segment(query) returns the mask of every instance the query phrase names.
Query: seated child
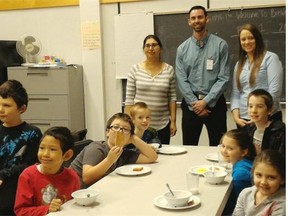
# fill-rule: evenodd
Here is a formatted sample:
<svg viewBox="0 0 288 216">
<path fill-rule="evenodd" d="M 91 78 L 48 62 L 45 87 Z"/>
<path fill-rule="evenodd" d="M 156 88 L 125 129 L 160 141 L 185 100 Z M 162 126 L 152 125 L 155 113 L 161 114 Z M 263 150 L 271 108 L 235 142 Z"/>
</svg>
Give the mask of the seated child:
<svg viewBox="0 0 288 216">
<path fill-rule="evenodd" d="M 96 141 L 91 143 L 82 150 L 72 162 L 70 167 L 77 172 L 81 182 L 81 187 L 84 188 L 89 186 L 96 182 L 103 177 L 113 171 L 117 168 L 126 164 L 141 163 L 150 163 L 155 162 L 157 158 L 157 153 L 153 149 L 137 136 L 134 133 L 135 129 L 132 120 L 129 115 L 122 113 L 115 114 L 108 120 L 106 128 L 107 141 Z M 132 151 L 123 147 L 132 143 L 139 151 Z"/>
<path fill-rule="evenodd" d="M 133 132 L 145 142 L 148 143 L 158 143 L 161 147 L 161 142 L 159 138 L 158 139 L 158 134 L 156 129 L 149 127 L 151 119 L 151 112 L 146 103 L 142 102 L 136 102 L 130 109 L 130 115 L 135 126 L 135 131 Z"/>
<path fill-rule="evenodd" d="M 278 119 L 270 120 L 270 116 L 273 110 L 273 99 L 269 92 L 265 90 L 261 89 L 257 89 L 253 91 L 248 95 L 248 112 L 252 123 L 245 127 L 249 132 L 255 146 L 258 155 L 262 150 L 267 149 L 272 149 L 277 150 L 285 156 L 285 150 L 286 152 L 285 144 L 286 142 L 285 123 Z"/>
<path fill-rule="evenodd" d="M 72 157 L 74 142 L 73 137 L 69 129 L 65 127 L 52 127 L 45 132 L 41 140 L 38 152 L 38 158 L 41 164 L 35 164 L 25 169 L 19 177 L 16 198 L 14 209 L 16 215 L 45 215 L 49 213 L 61 210 L 61 205 L 66 201 L 71 199 L 71 193 L 80 188 L 79 178 L 74 170 L 63 167 L 63 162 L 68 160 Z"/>
<path fill-rule="evenodd" d="M 252 171 L 254 186 L 247 188 L 243 189 L 238 198 L 236 206 L 233 213 L 233 216 L 243 216 L 241 215 L 250 216 L 262 215 L 277 216 L 282 216 L 286 215 L 286 208 L 285 201 L 286 203 L 285 192 L 285 163 L 284 156 L 276 150 L 263 150 L 255 159 L 253 166 Z"/>
<path fill-rule="evenodd" d="M 21 119 L 21 115 L 26 111 L 28 103 L 28 95 L 21 83 L 15 80 L 9 80 L 0 85 L 0 118 L 1 122 L 0 129 L 0 197 L 0 215 L 14 215 L 13 206 L 14 208 L 15 196 L 17 187 L 18 177 L 25 168 L 37 162 L 37 152 L 42 134 L 39 128 L 31 125 Z"/>
<path fill-rule="evenodd" d="M 236 202 L 240 192 L 245 188 L 251 186 L 251 170 L 254 158 L 255 158 L 256 154 L 255 148 L 246 130 L 240 129 L 234 129 L 229 131 L 224 134 L 221 140 L 220 151 L 223 157 L 223 160 L 227 162 L 232 163 L 233 167 L 232 168 L 232 181 L 233 187 L 230 195 L 227 202 L 226 206 L 225 206 L 223 215 L 228 215 L 232 214 L 234 207 L 235 209 Z"/>
</svg>

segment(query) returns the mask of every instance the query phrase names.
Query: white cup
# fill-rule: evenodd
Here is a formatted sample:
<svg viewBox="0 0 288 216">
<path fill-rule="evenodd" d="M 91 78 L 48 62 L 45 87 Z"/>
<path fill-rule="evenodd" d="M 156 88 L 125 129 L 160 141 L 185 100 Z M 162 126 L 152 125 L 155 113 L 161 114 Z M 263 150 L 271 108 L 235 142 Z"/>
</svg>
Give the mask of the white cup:
<svg viewBox="0 0 288 216">
<path fill-rule="evenodd" d="M 224 167 L 228 166 L 227 165 L 227 162 L 225 162 L 223 156 L 221 152 L 222 144 L 221 144 L 219 145 L 218 146 L 218 165 Z"/>
<path fill-rule="evenodd" d="M 198 194 L 199 194 L 199 176 L 198 174 L 194 174 L 190 172 L 187 172 L 186 175 L 187 182 L 187 186 L 189 191 L 192 192 L 193 195 Z"/>
</svg>

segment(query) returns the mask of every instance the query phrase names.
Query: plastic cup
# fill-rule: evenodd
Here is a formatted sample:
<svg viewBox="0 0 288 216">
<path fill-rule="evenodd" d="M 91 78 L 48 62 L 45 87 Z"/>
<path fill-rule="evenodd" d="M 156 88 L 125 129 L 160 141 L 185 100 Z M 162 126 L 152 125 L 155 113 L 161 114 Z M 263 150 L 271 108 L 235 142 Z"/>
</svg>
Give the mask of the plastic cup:
<svg viewBox="0 0 288 216">
<path fill-rule="evenodd" d="M 190 172 L 188 172 L 186 173 L 187 185 L 188 189 L 193 195 L 198 194 L 199 194 L 199 176 L 198 174 L 194 174 Z"/>
</svg>

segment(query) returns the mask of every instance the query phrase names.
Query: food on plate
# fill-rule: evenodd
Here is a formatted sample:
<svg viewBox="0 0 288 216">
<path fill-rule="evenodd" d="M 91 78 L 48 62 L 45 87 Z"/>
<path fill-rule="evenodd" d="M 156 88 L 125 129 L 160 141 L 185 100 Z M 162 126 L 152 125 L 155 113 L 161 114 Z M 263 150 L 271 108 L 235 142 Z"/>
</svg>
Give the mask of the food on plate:
<svg viewBox="0 0 288 216">
<path fill-rule="evenodd" d="M 190 200 L 189 202 L 188 200 L 188 206 L 190 206 L 194 205 L 194 200 Z"/>
<path fill-rule="evenodd" d="M 134 166 L 133 171 L 142 171 L 143 169 L 142 165 L 141 167 L 135 167 Z"/>
<path fill-rule="evenodd" d="M 205 167 L 201 168 L 198 168 L 197 171 L 199 173 L 205 173 L 207 170 L 207 168 L 203 168 Z"/>
<path fill-rule="evenodd" d="M 213 170 L 213 169 L 212 165 L 211 167 L 201 167 L 196 170 L 197 173 L 204 174 L 206 171 Z M 214 167 L 215 172 L 216 170 L 220 170 L 219 167 Z"/>
</svg>

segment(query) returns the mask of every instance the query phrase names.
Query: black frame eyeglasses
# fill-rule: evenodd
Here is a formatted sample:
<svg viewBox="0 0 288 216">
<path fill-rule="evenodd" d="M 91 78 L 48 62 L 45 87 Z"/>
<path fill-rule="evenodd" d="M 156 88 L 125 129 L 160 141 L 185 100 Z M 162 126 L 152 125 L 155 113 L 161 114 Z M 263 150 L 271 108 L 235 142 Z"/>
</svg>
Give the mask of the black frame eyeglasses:
<svg viewBox="0 0 288 216">
<path fill-rule="evenodd" d="M 152 48 L 153 48 L 153 49 L 159 45 L 158 43 L 153 43 L 151 44 L 145 44 L 145 48 L 149 49 Z"/>
<path fill-rule="evenodd" d="M 108 128 L 115 132 L 119 132 L 120 131 L 126 135 L 132 134 L 131 133 L 131 129 L 123 128 L 117 125 L 112 125 Z"/>
</svg>

